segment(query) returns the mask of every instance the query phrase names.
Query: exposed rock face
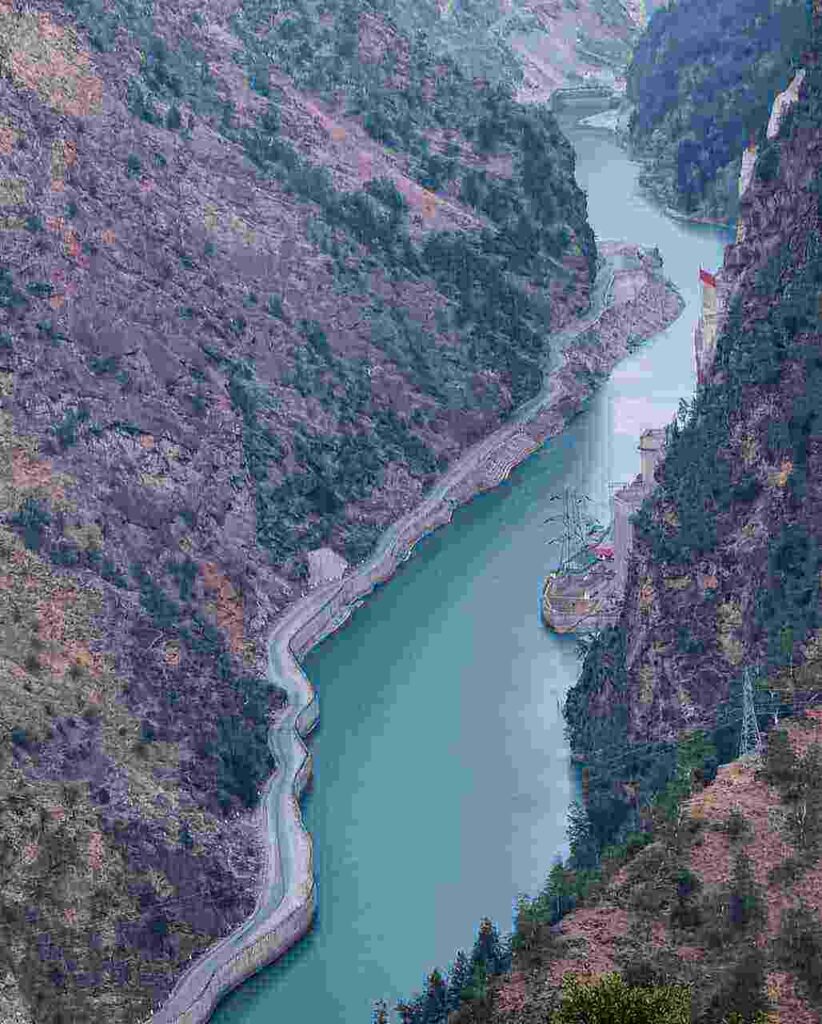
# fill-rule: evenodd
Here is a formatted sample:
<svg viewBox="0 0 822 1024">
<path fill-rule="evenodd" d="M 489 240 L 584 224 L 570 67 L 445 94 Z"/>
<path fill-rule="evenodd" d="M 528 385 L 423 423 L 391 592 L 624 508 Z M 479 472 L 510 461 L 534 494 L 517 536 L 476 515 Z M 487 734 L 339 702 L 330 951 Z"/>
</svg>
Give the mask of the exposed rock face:
<svg viewBox="0 0 822 1024">
<path fill-rule="evenodd" d="M 757 149 L 756 145 L 752 143 L 743 151 L 738 187 L 740 199 L 744 195 L 751 182 L 754 171 L 757 153 Z M 742 240 L 738 238 L 737 241 Z"/>
<path fill-rule="evenodd" d="M 705 512 L 716 521 L 717 546 L 696 556 L 690 565 L 656 562 L 647 541 L 636 544 L 620 625 L 627 631 L 629 736 L 646 741 L 675 738 L 679 731 L 694 726 L 713 727 L 718 703 L 729 699 L 731 682 L 738 677 L 742 662 L 765 661 L 767 644 L 756 621 L 757 595 L 773 584 L 768 575 L 768 547 L 788 522 L 799 522 L 814 535 L 818 529 L 816 511 L 822 496 L 816 492 L 818 445 L 811 439 L 807 452 L 808 490 L 799 511 L 785 493 L 793 467 L 792 456 L 776 454 L 767 431 L 774 420 L 787 419 L 806 386 L 797 365 L 787 362 L 774 385 L 747 388 L 748 396 L 728 427 L 728 439 L 715 456 L 730 464 L 732 480 L 750 472 L 757 478 L 760 494 L 751 501 L 733 503 L 726 511 Z M 778 178 L 768 182 L 755 177 L 743 197 L 744 238 L 728 248 L 719 276 L 725 298 L 719 315 L 717 351 L 721 348 L 733 301 L 739 300 L 743 329 L 749 331 L 776 304 L 799 267 L 807 266 L 809 241 L 821 230 L 815 194 L 810 188 L 822 164 L 822 135 L 804 126 L 782 141 Z M 661 494 L 653 499 L 653 516 L 660 521 L 667 516 L 671 533 L 678 529 L 677 512 Z M 676 638 L 684 625 L 703 646 L 702 653 L 682 653 Z M 724 367 L 705 363 L 705 386 L 728 379 Z M 763 273 L 781 273 L 780 283 L 771 294 L 762 294 Z M 814 347 L 821 343 L 818 332 L 801 339 Z M 686 707 L 676 696 L 683 687 L 690 699 Z M 665 461 L 656 477 L 671 471 Z M 802 648 L 795 647 L 795 660 L 803 659 Z"/>
<path fill-rule="evenodd" d="M 787 88 L 775 97 L 766 131 L 767 140 L 772 140 L 778 137 L 783 120 L 793 105 L 797 102 L 801 85 L 804 80 L 806 72 L 800 68 L 794 76 Z"/>
<path fill-rule="evenodd" d="M 255 6 L 94 4 L 41 2 L 24 11 L 11 0 L 0 3 L 0 754 L 1 847 L 0 976 L 11 970 L 20 993 L 3 988 L 8 1015 L 20 1000 L 40 1022 L 143 1019 L 169 991 L 181 969 L 253 909 L 262 861 L 253 812 L 259 786 L 275 767 L 265 740 L 283 698 L 266 680 L 266 639 L 272 622 L 317 574 L 337 574 L 364 558 L 384 527 L 411 508 L 449 460 L 490 432 L 539 387 L 546 336 L 587 309 L 597 250 L 573 174 L 573 152 L 551 116 L 472 79 L 376 12 L 343 0 L 331 10 L 271 13 Z M 584 355 L 568 372 L 593 368 Z"/>
</svg>

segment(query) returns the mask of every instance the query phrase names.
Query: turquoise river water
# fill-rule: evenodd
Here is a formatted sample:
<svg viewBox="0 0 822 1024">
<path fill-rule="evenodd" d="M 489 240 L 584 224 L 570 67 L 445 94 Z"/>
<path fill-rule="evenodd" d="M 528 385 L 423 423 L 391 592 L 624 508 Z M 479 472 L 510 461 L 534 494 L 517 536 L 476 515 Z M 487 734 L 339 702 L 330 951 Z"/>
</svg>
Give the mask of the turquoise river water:
<svg viewBox="0 0 822 1024">
<path fill-rule="evenodd" d="M 549 441 L 496 489 L 455 512 L 452 523 L 422 541 L 394 578 L 368 598 L 344 627 L 309 654 L 303 667 L 319 692 L 320 723 L 309 742 L 314 756 L 314 782 L 302 805 L 314 843 L 318 911 L 313 931 L 287 955 L 224 999 L 214 1015 L 215 1024 L 369 1024 L 373 999 L 402 999 L 422 987 L 427 971 L 450 963 L 458 947 L 470 950 L 480 917 L 489 916 L 509 932 L 517 893 L 536 893 L 558 854 L 567 855 L 565 828 L 568 803 L 578 795 L 558 706 L 579 672 L 574 639 L 551 635 L 541 624 L 539 607 L 542 579 L 557 563 L 556 528 L 545 525 L 551 495 L 567 485 L 591 497 L 596 516 L 608 521 L 609 482 L 627 482 L 639 471 L 638 438 L 642 427 L 665 425 L 695 386 L 691 339 L 700 304 L 698 267 L 718 268 L 730 232 L 672 221 L 636 191 L 637 170 L 606 130 L 583 127 L 566 119 L 562 123 L 577 152 L 577 182 L 588 194 L 589 219 L 598 237 L 659 246 L 666 270 L 687 303 L 674 325 L 622 362 L 564 434 Z"/>
</svg>

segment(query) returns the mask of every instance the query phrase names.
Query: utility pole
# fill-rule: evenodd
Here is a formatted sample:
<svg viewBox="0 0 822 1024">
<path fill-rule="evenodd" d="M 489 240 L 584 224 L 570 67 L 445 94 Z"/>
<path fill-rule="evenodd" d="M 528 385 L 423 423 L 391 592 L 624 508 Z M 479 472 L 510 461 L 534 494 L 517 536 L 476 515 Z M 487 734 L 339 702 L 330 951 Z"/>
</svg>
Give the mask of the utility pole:
<svg viewBox="0 0 822 1024">
<path fill-rule="evenodd" d="M 743 757 L 750 754 L 761 755 L 762 749 L 762 740 L 755 712 L 753 694 L 752 675 L 750 667 L 746 666 L 743 676 L 743 687 L 742 700 L 743 712 L 739 751 L 739 756 Z"/>
</svg>

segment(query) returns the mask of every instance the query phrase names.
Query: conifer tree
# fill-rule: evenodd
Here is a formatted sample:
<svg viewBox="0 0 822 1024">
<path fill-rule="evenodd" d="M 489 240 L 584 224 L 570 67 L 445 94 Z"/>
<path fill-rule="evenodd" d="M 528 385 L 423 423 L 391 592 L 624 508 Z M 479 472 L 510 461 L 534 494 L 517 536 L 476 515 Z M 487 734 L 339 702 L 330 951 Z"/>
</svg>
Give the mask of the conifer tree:
<svg viewBox="0 0 822 1024">
<path fill-rule="evenodd" d="M 471 968 L 468 958 L 463 950 L 459 950 L 449 973 L 446 997 L 446 1005 L 449 1013 L 459 1008 L 463 997 L 462 993 L 470 983 L 471 977 Z"/>
<path fill-rule="evenodd" d="M 420 1019 L 420 1024 L 445 1024 L 447 1016 L 447 989 L 446 984 L 439 970 L 435 969 L 429 976 L 427 988 L 422 1005 L 422 1013 Z"/>
<path fill-rule="evenodd" d="M 472 951 L 471 960 L 472 966 L 482 964 L 488 974 L 500 974 L 506 969 L 507 965 L 506 953 L 501 942 L 498 930 L 490 919 L 486 918 L 481 921 L 479 932 Z"/>
<path fill-rule="evenodd" d="M 752 925 L 762 923 L 764 915 L 762 901 L 759 897 L 750 859 L 743 851 L 739 851 L 735 858 L 730 888 L 728 909 L 730 922 L 733 927 L 742 931 L 748 930 Z"/>
</svg>

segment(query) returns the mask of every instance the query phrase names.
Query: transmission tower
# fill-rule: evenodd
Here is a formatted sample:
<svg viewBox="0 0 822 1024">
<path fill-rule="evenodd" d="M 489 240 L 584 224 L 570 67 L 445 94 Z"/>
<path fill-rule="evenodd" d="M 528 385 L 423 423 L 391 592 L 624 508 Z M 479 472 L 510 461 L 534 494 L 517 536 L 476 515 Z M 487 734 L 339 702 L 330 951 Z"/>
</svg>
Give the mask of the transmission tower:
<svg viewBox="0 0 822 1024">
<path fill-rule="evenodd" d="M 573 493 L 570 487 L 566 486 L 561 494 L 551 495 L 550 501 L 563 500 L 563 509 L 562 513 L 546 518 L 545 523 L 562 520 L 563 528 L 561 535 L 547 543 L 560 543 L 560 571 L 567 571 L 571 568 L 575 556 L 579 555 L 597 536 L 603 533 L 603 528 L 583 510 L 583 506 L 591 500 L 589 496 Z"/>
<path fill-rule="evenodd" d="M 757 721 L 754 706 L 752 676 L 750 667 L 746 667 L 743 676 L 742 711 L 742 725 L 740 739 L 739 756 L 743 757 L 751 754 L 760 755 L 762 751 L 762 740 Z"/>
</svg>

